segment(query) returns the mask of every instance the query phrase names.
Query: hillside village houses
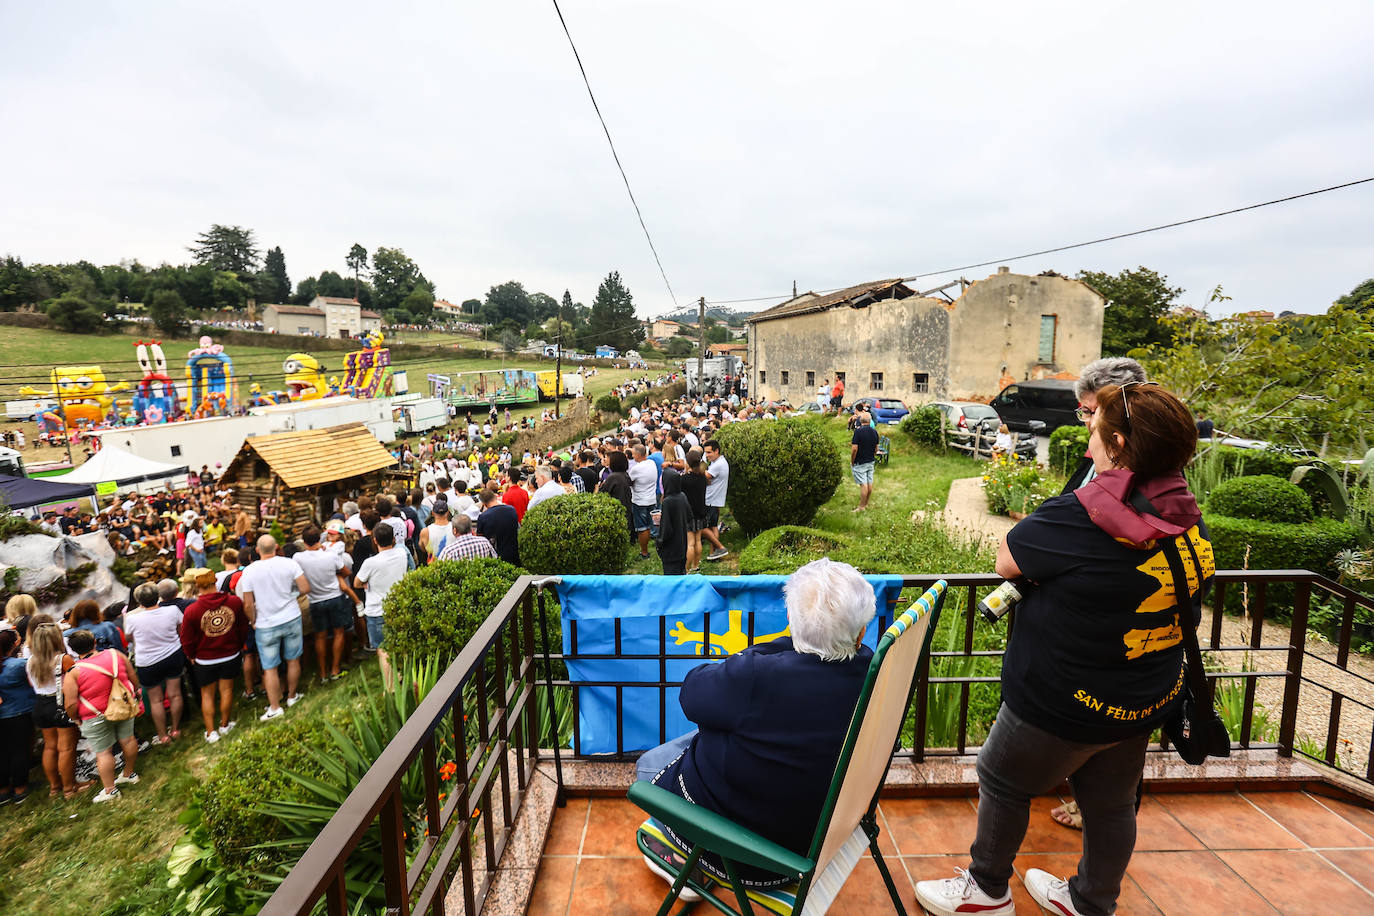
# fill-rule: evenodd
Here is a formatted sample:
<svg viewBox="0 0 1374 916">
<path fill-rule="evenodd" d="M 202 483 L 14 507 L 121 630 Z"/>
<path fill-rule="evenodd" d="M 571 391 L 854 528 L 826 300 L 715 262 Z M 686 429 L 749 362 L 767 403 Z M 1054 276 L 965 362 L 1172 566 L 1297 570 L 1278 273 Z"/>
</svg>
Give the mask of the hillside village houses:
<svg viewBox="0 0 1374 916">
<path fill-rule="evenodd" d="M 382 319 L 379 313 L 362 308 L 358 300 L 350 298 L 317 296 L 306 306 L 269 304 L 262 307 L 262 322 L 264 330 L 275 333 L 329 337 L 355 338 L 367 332 L 382 329 Z"/>
<path fill-rule="evenodd" d="M 1102 296 L 1083 282 L 1051 273 L 1030 277 L 1000 267 L 995 275 L 967 285 L 957 299 L 924 297 L 897 279 L 869 282 L 825 295 L 806 292 L 748 318 L 748 360 L 751 391 L 766 399 L 786 399 L 795 406 L 815 399 L 818 386 L 840 375 L 845 379 L 845 403 L 864 396 L 897 398 L 913 405 L 939 399 L 987 401 L 1009 383 L 1027 379 L 1074 378 L 1082 366 L 1100 357 L 1105 302 Z"/>
</svg>

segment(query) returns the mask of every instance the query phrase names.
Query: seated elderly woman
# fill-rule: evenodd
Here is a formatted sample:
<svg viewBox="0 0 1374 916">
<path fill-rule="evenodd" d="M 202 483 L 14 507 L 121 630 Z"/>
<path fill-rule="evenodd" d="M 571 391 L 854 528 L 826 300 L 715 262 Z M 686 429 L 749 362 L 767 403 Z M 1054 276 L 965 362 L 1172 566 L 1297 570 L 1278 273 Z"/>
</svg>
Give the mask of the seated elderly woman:
<svg viewBox="0 0 1374 916">
<path fill-rule="evenodd" d="M 687 674 L 680 692 L 681 708 L 698 729 L 644 754 L 638 762 L 638 776 L 803 855 L 813 836 L 872 655 L 861 639 L 877 608 L 874 589 L 853 567 L 821 558 L 795 571 L 784 588 L 790 635 L 750 647 L 717 663 L 701 665 Z M 747 887 L 781 886 L 792 879 L 742 868 L 741 879 Z M 703 855 L 701 865 L 717 877 L 726 877 L 720 863 Z M 682 861 L 676 850 L 655 848 L 667 861 Z M 646 855 L 648 866 L 667 880 L 667 875 Z M 675 835 L 671 837 L 685 850 L 691 845 Z M 684 891 L 683 901 L 696 896 Z"/>
</svg>

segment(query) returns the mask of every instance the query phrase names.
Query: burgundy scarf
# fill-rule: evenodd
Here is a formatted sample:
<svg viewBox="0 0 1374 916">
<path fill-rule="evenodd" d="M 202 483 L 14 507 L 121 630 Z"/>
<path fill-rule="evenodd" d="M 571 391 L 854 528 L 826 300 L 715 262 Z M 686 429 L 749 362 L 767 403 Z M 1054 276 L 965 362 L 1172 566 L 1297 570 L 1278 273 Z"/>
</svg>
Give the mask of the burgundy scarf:
<svg viewBox="0 0 1374 916">
<path fill-rule="evenodd" d="M 1147 479 L 1138 479 L 1134 471 L 1123 469 L 1113 469 L 1104 472 L 1075 491 L 1075 495 L 1095 525 L 1119 542 L 1135 549 L 1154 550 L 1157 538 L 1177 536 L 1197 525 L 1202 516 L 1182 473 Z M 1137 491 L 1147 498 L 1161 515 L 1141 514 L 1128 502 L 1132 491 Z"/>
</svg>

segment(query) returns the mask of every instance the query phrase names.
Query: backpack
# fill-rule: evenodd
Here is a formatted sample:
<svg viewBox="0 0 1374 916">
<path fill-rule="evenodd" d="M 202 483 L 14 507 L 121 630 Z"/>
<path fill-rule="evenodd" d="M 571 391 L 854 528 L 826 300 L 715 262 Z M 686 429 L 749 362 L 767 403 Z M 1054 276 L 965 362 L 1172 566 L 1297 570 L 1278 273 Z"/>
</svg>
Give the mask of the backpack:
<svg viewBox="0 0 1374 916">
<path fill-rule="evenodd" d="M 129 684 L 118 676 L 119 664 L 117 656 L 111 655 L 112 668 L 109 672 L 91 663 L 79 663 L 73 667 L 89 669 L 110 676 L 112 680 L 108 703 L 103 715 L 106 720 L 112 722 L 123 722 L 134 718 L 139 714 L 140 704 L 137 696 Z M 90 701 L 81 696 L 81 702 L 94 713 L 101 714 Z"/>
</svg>

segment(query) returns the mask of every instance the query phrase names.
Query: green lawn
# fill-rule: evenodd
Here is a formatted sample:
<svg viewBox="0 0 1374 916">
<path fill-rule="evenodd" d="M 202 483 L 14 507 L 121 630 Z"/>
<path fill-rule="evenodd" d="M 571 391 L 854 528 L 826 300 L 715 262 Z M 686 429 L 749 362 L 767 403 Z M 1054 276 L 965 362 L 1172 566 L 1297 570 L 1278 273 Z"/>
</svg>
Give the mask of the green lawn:
<svg viewBox="0 0 1374 916">
<path fill-rule="evenodd" d="M 90 801 L 96 786 L 74 800 L 50 799 L 40 776 L 31 783 L 33 793 L 20 809 L 10 805 L 0 809 L 0 911 L 10 916 L 94 916 L 119 901 L 125 913 L 143 912 L 135 902 L 160 898 L 167 878 L 163 860 L 185 828 L 176 819 L 188 807 L 193 791 L 213 762 L 245 732 L 277 725 L 256 720 L 267 705 L 260 689 L 257 701 L 236 700 L 237 729 L 214 746 L 205 744 L 198 709 L 188 702 L 180 739 L 171 745 L 149 750 L 138 759 L 139 785 L 123 788 L 124 798 L 97 806 Z M 288 716 L 322 716 L 351 701 L 358 691 L 358 672 L 363 670 L 375 685 L 378 676 L 375 658 L 358 664 L 346 679 L 326 686 L 301 675 L 305 699 L 288 712 Z M 137 726 L 144 736 L 152 730 L 144 717 Z"/>
</svg>

